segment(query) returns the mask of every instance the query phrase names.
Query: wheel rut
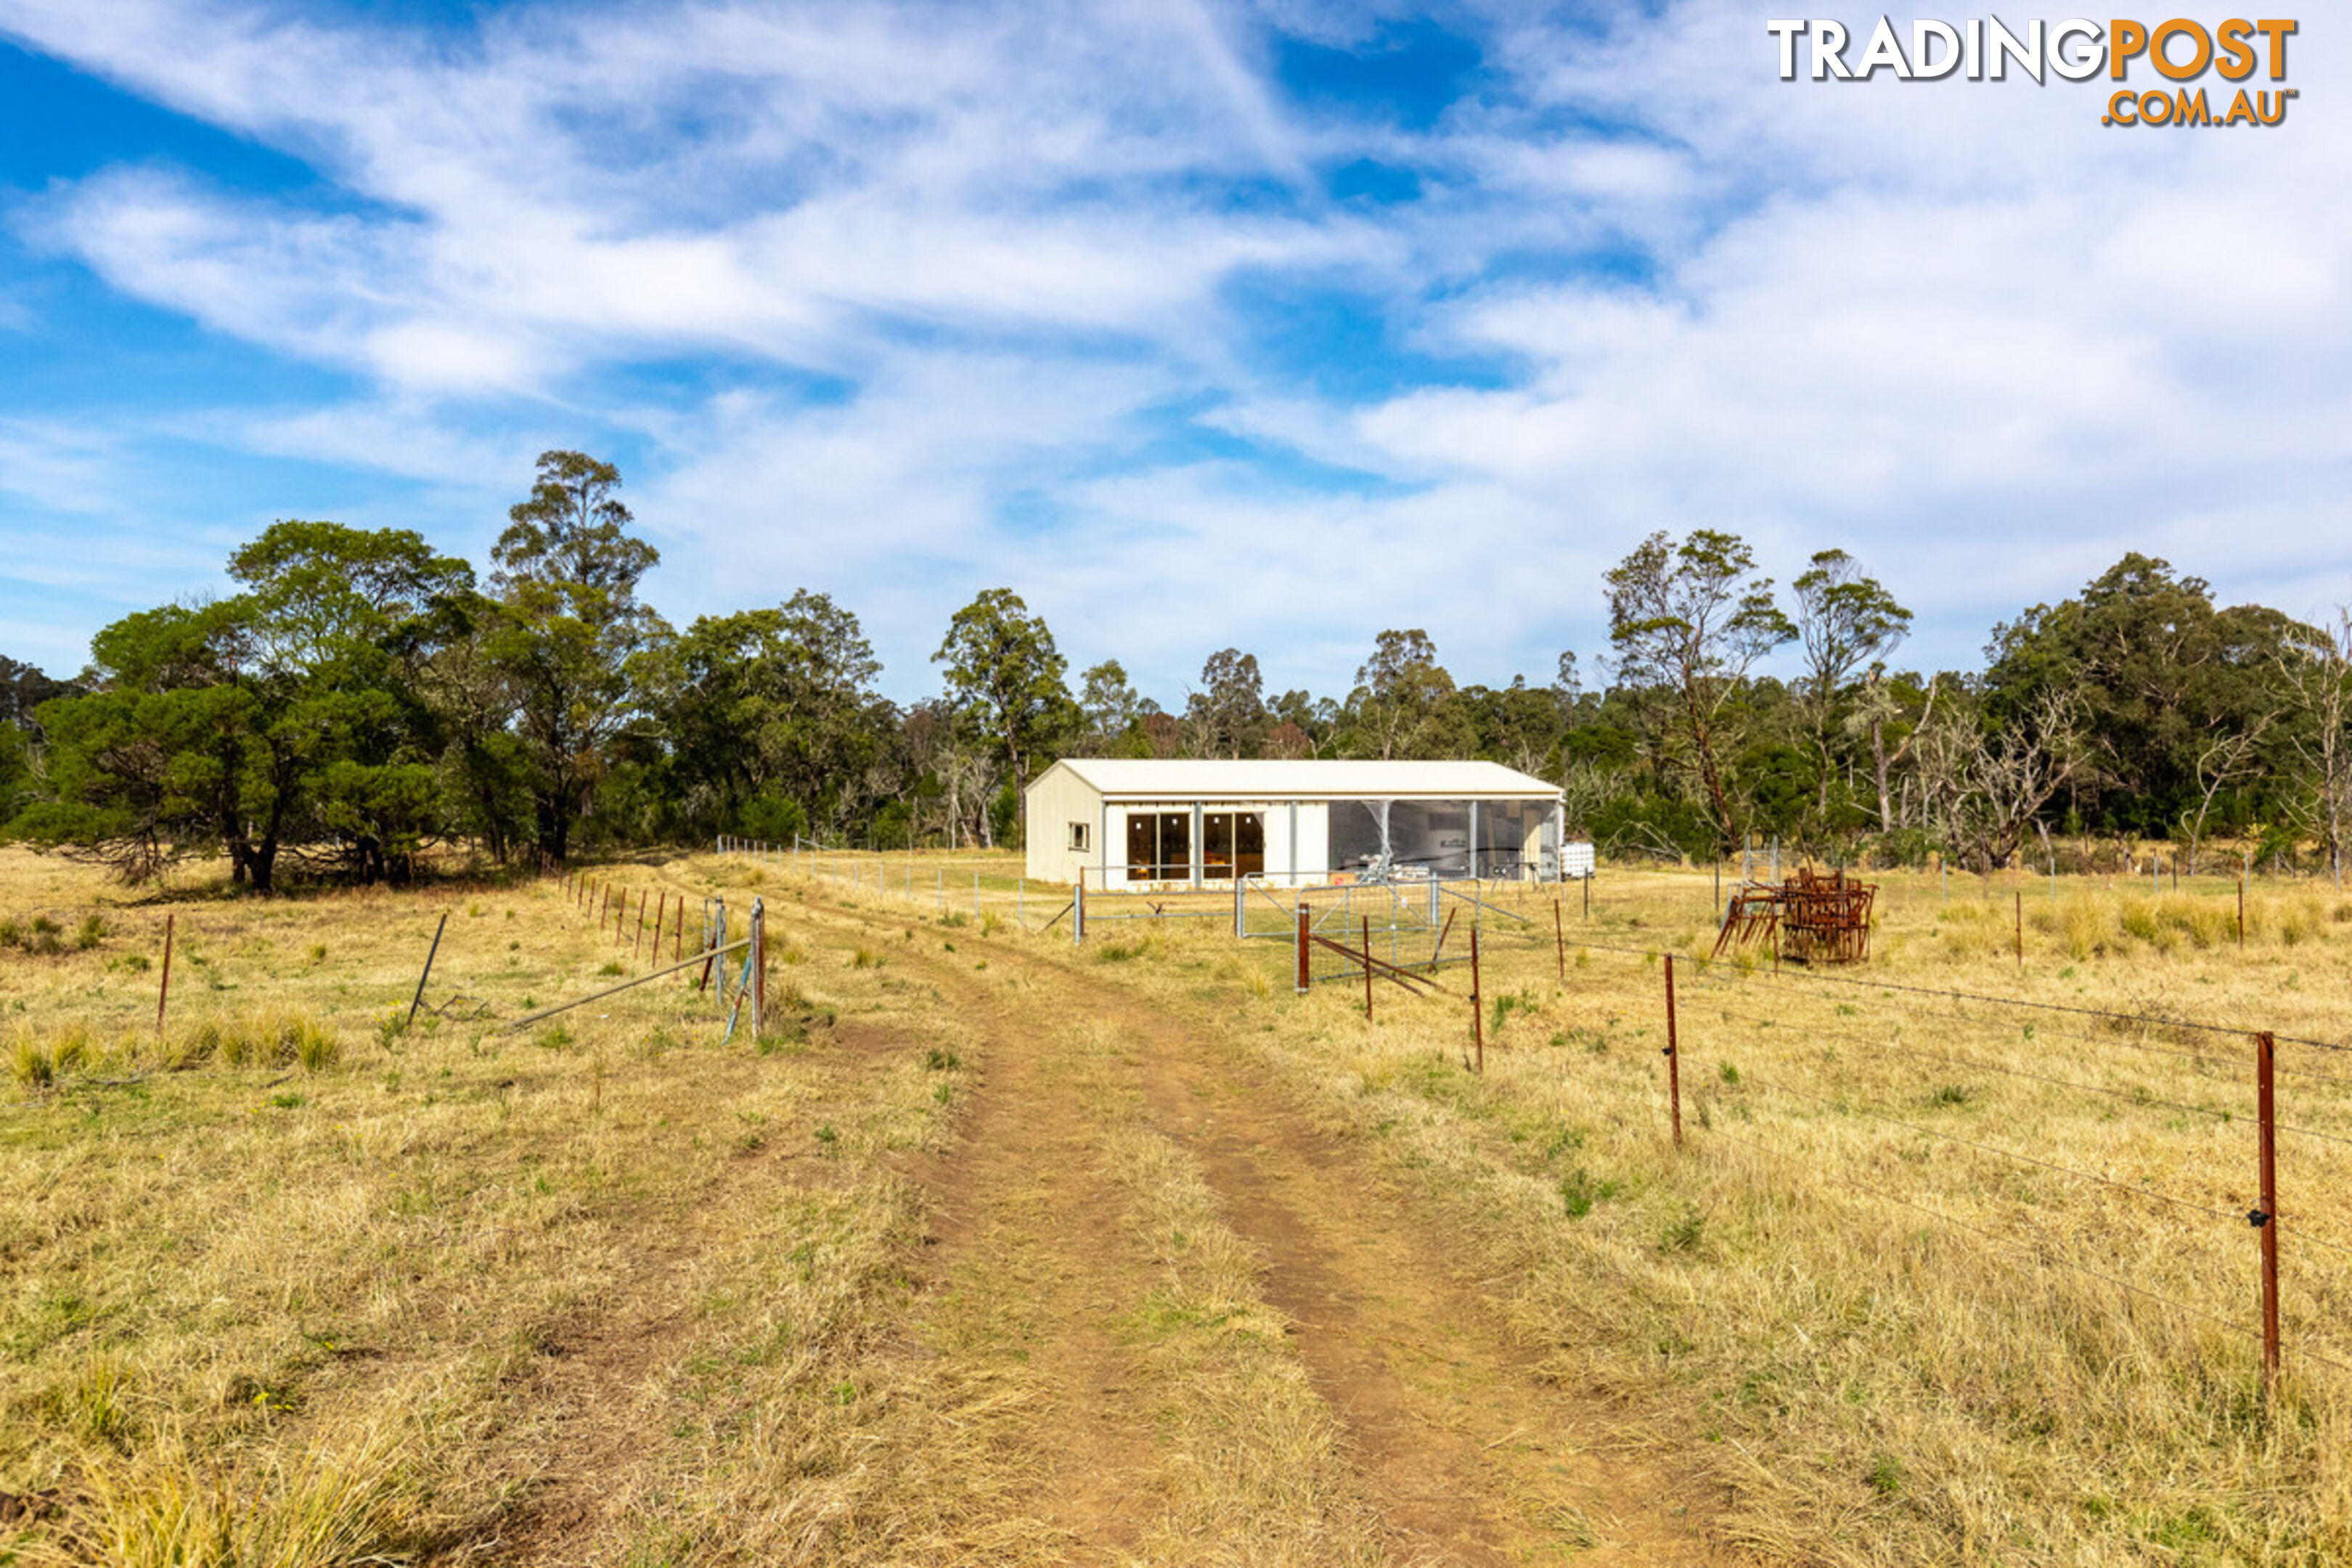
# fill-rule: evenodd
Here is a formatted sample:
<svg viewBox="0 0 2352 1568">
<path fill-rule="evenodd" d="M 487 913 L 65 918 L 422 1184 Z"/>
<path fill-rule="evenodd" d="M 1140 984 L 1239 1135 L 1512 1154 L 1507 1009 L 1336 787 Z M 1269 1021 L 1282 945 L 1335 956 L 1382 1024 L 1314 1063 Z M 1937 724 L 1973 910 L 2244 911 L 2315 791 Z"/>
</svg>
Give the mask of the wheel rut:
<svg viewBox="0 0 2352 1568">
<path fill-rule="evenodd" d="M 1314 1130 L 1280 1088 L 1202 1028 L 1073 963 L 1032 960 L 1053 976 L 1061 1009 L 1113 1025 L 1137 1051 L 1143 1093 L 1154 1124 L 1193 1155 L 1229 1212 L 1232 1225 L 1265 1258 L 1265 1298 L 1296 1322 L 1295 1349 L 1325 1399 L 1346 1424 L 1368 1496 L 1389 1521 L 1402 1558 L 1469 1564 L 1511 1563 L 1572 1549 L 1590 1563 L 1702 1563 L 1720 1561 L 1666 1479 L 1642 1464 L 1595 1451 L 1606 1420 L 1538 1376 L 1534 1356 L 1517 1343 L 1472 1282 L 1469 1260 L 1434 1236 L 1343 1142 Z"/>
</svg>

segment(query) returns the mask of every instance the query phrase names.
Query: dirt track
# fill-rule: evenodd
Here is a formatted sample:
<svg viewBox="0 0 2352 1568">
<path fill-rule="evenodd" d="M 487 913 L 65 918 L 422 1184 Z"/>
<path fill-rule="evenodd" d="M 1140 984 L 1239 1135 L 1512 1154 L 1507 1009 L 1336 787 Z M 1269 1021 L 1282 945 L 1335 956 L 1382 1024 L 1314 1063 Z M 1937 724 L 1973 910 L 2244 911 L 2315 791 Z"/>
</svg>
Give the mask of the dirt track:
<svg viewBox="0 0 2352 1568">
<path fill-rule="evenodd" d="M 971 1550 L 975 1559 L 1014 1562 L 1513 1563 L 1574 1559 L 1597 1564 L 1714 1562 L 1685 1496 L 1631 1465 L 1590 1451 L 1609 1414 L 1546 1384 L 1472 1279 L 1469 1265 L 1411 1200 L 1382 1184 L 1361 1152 L 1318 1129 L 1240 1047 L 1203 1021 L 1159 1011 L 1103 965 L 1041 946 L 967 936 L 961 954 L 893 914 L 809 904 L 793 910 L 831 942 L 873 942 L 901 983 L 935 996 L 971 1072 L 961 1135 L 948 1152 L 904 1162 L 902 1173 L 929 1194 L 919 1289 L 898 1336 L 909 1353 L 957 1378 L 1010 1373 L 1030 1380 L 1040 1396 L 996 1415 L 994 1452 L 1019 1457 L 992 1495 L 1016 1501 L 999 1508 Z M 672 1373 L 662 1277 L 683 1265 L 694 1246 L 695 1215 L 680 1215 L 668 1238 L 638 1257 L 634 1280 L 570 1330 L 543 1372 L 553 1446 L 563 1457 L 509 1525 L 505 1545 L 523 1560 L 600 1561 L 647 1450 L 659 1447 L 658 1392 Z M 1146 1324 L 1169 1274 L 1137 1217 L 1144 1195 L 1123 1187 L 1109 1152 L 1119 1137 L 1160 1144 L 1204 1185 L 1251 1262 L 1262 1317 L 1277 1327 L 1245 1344 L 1202 1337 L 1209 1350 L 1173 1359 Z M 1286 1369 L 1312 1417 L 1337 1435 L 1320 1471 L 1307 1462 L 1254 1499 L 1202 1500 L 1220 1451 L 1286 1452 L 1299 1413 L 1239 1405 L 1234 1389 L 1277 1386 Z M 845 1022 L 823 1048 L 855 1058 L 921 1051 L 915 1031 Z M 748 1163 L 709 1195 L 706 1208 L 756 1202 L 793 1177 L 781 1162 Z M 1200 1356 L 1228 1343 L 1256 1361 L 1255 1384 L 1227 1377 L 1222 1397 Z"/>
<path fill-rule="evenodd" d="M 996 1275 L 1009 1254 L 1026 1260 L 1013 1274 L 1043 1287 L 1033 1306 L 1045 1329 L 1040 1352 L 1060 1384 L 1056 1416 L 1036 1434 L 1050 1517 L 1102 1561 L 1132 1561 L 1143 1512 L 1162 1488 L 1148 1380 L 1102 1324 L 1150 1284 L 1095 1160 L 1091 1107 L 1071 1084 L 1078 1056 L 1107 1031 L 1123 1047 L 1109 1058 L 1139 1099 L 1146 1124 L 1195 1161 L 1234 1229 L 1261 1259 L 1263 1297 L 1289 1321 L 1288 1345 L 1342 1430 L 1356 1491 L 1376 1515 L 1388 1553 L 1404 1563 L 1513 1563 L 1574 1550 L 1580 1562 L 1663 1563 L 1712 1561 L 1692 1520 L 1648 1475 L 1588 1453 L 1579 1436 L 1601 1416 L 1537 1378 L 1533 1356 L 1512 1343 L 1455 1254 L 1343 1141 L 1323 1134 L 1232 1046 L 1195 1022 L 1159 1012 L 1091 963 L 992 942 L 989 957 L 1029 981 L 1015 997 L 940 953 L 909 954 L 986 1041 L 985 1079 L 962 1148 L 945 1172 L 944 1279 Z M 1229 1556 L 1239 1543 L 1200 1541 L 1202 1556 Z"/>
</svg>

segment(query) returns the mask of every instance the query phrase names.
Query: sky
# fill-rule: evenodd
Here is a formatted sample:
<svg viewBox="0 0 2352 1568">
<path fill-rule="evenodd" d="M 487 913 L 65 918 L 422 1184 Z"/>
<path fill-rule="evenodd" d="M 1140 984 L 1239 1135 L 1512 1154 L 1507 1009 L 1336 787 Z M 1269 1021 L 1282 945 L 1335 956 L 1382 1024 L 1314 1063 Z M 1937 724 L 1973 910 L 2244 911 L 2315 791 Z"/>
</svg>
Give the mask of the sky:
<svg viewBox="0 0 2352 1568">
<path fill-rule="evenodd" d="M 1846 549 L 1918 616 L 1904 665 L 1973 667 L 1993 623 L 2073 592 L 2132 549 L 2305 617 L 2352 599 L 2352 330 L 2345 28 L 2318 11 L 2290 43 L 2285 123 L 2221 131 L 2102 127 L 2105 81 L 1781 81 L 1766 5 L 1693 0 L 1556 5 L 1263 0 L 593 4 L 0 0 L 0 653 L 70 672 L 97 628 L 137 608 L 224 590 L 227 553 L 280 517 L 414 529 L 480 566 L 542 449 L 581 448 L 620 465 L 640 529 L 663 552 L 644 593 L 675 625 L 818 589 L 861 616 L 898 700 L 929 695 L 947 617 L 981 589 L 1010 585 L 1047 620 L 1074 672 L 1110 657 L 1171 707 L 1216 648 L 1256 653 L 1270 689 L 1342 694 L 1382 628 L 1423 627 L 1459 681 L 1549 680 L 1561 649 L 1606 653 L 1604 573 L 1652 531 L 1735 531 L 1784 588 L 1816 550 Z M 1832 13 L 1865 37 L 1877 13 Z"/>
</svg>

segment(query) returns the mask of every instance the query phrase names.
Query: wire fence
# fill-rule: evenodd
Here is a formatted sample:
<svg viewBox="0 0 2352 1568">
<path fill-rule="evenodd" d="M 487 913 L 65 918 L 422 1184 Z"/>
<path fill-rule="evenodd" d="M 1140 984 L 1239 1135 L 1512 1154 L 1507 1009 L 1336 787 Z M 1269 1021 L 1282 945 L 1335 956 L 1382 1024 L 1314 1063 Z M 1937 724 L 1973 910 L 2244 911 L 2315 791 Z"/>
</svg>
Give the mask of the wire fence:
<svg viewBox="0 0 2352 1568">
<path fill-rule="evenodd" d="M 1661 1131 L 1685 1149 L 1686 1101 L 1697 1103 L 1707 1137 L 1768 1137 L 1866 1126 L 1876 1139 L 1851 1144 L 1844 1165 L 1816 1169 L 1822 1184 L 1885 1200 L 2030 1260 L 2038 1270 L 2077 1275 L 2251 1339 L 2273 1385 L 2287 1360 L 2352 1373 L 2337 1325 L 2352 1298 L 2352 1222 L 2335 1222 L 2315 1194 L 2303 1208 L 2279 1195 L 2280 1156 L 2306 1190 L 2319 1188 L 2341 1163 L 2327 1149 L 2352 1142 L 2352 1077 L 2279 1062 L 2286 1047 L 2335 1054 L 2342 1044 L 2181 1016 L 2011 997 L 1807 969 L 1698 960 L 1668 950 L 1570 938 L 1563 923 L 1552 932 L 1486 929 L 1487 985 L 1539 962 L 1574 993 L 1622 1002 L 1627 984 L 1651 988 L 1664 1037 Z M 2019 1093 L 2095 1103 L 2122 1128 L 2100 1140 L 2101 1161 L 2036 1144 L 1997 1114 L 2002 1083 Z M 2030 1174 L 2188 1226 L 2156 1259 L 2131 1257 L 2119 1233 L 2079 1205 L 2018 1188 L 2017 1175 Z M 1490 1021 L 1473 999 L 1464 1041 L 1484 1058 Z M 1900 1191 L 1892 1175 L 1942 1170 L 1949 1181 Z M 1936 1146 L 1965 1160 L 1943 1166 L 1924 1157 Z M 2233 1289 L 2242 1292 L 2238 1311 L 2216 1302 Z M 1616 962 L 1617 973 L 1594 973 L 1594 957 Z M 2034 1109 L 2011 1100 L 2020 1122 Z"/>
<path fill-rule="evenodd" d="M 2330 1176 L 2335 1148 L 2352 1144 L 2352 1047 L 2312 1030 L 2262 1029 L 2182 1015 L 1894 980 L 1876 971 L 1693 957 L 1717 904 L 1691 900 L 1692 879 L 1586 880 L 1580 889 L 1492 882 L 1280 889 L 1245 879 L 1204 889 L 1139 893 L 1031 884 L 1005 855 L 950 863 L 823 848 L 722 841 L 721 851 L 877 897 L 1079 942 L 1146 924 L 1292 947 L 1296 989 L 1360 988 L 1367 1016 L 1427 1022 L 1433 1008 L 1455 1009 L 1475 1066 L 1507 1016 L 1489 1002 L 1541 973 L 1601 1007 L 1646 985 L 1666 1041 L 1657 1108 L 1664 1134 L 1687 1145 L 1686 1100 L 1705 1137 L 1806 1138 L 1832 1127 L 1869 1133 L 1820 1177 L 1833 1193 L 1895 1205 L 2055 1274 L 2071 1274 L 2253 1339 L 2273 1378 L 2285 1360 L 2352 1372 L 2352 1348 L 2334 1326 L 2352 1305 L 2352 1237 L 2291 1202 Z M 2093 1106 L 2142 1142 L 2106 1141 L 2106 1162 L 2085 1159 L 1964 1118 L 1996 1105 L 2002 1092 Z M 2133 1257 L 2104 1215 L 2051 1193 L 1991 1201 L 2003 1171 L 2191 1226 L 2158 1259 Z M 2021 896 L 1995 899 L 1988 883 L 1981 901 L 2012 921 L 2021 967 L 2028 922 Z M 1959 1161 L 1943 1185 L 1921 1180 L 1944 1167 L 1911 1157 L 1936 1147 Z M 2215 889 L 2241 921 L 2234 878 Z M 2282 1161 L 2292 1183 L 2284 1205 L 2275 1184 Z"/>
</svg>

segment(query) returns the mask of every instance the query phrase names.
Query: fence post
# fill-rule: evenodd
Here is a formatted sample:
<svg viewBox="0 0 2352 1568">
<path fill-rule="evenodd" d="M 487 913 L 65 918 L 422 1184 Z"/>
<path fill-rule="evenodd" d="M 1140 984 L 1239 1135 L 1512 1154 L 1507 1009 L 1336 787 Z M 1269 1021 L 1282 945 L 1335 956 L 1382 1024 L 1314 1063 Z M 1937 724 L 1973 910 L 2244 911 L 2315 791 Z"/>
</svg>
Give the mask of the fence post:
<svg viewBox="0 0 2352 1568">
<path fill-rule="evenodd" d="M 2256 1053 L 2259 1186 L 2258 1207 L 2248 1216 L 2258 1231 L 2261 1250 L 2263 1355 L 2267 1385 L 2274 1392 L 2281 1367 L 2277 1244 L 2273 1071 L 2274 1040 L 2270 1031 L 2256 1035 Z"/>
<path fill-rule="evenodd" d="M 2238 882 L 2237 894 L 2237 943 L 2240 952 L 2243 952 L 2245 939 L 2245 881 L 2242 874 Z"/>
<path fill-rule="evenodd" d="M 1664 980 L 1668 1042 L 1663 1052 L 1668 1060 L 1670 1100 L 1674 1144 L 1677 1149 L 1683 1145 L 1682 1120 L 1680 1113 L 1677 1026 L 1676 1018 L 1674 955 L 1664 954 Z"/>
<path fill-rule="evenodd" d="M 2015 890 L 2015 952 L 2018 966 L 2021 973 L 2022 962 L 2022 896 L 2021 888 Z"/>
<path fill-rule="evenodd" d="M 1473 1013 L 1474 1040 L 1476 1054 L 1475 1071 L 1483 1077 L 1483 1005 L 1480 983 L 1480 955 L 1479 932 L 1475 924 L 1471 933 L 1471 948 L 1472 970 L 1470 1001 Z"/>
<path fill-rule="evenodd" d="M 1373 1016 L 1373 984 L 1372 956 L 1370 940 L 1369 914 L 1362 918 L 1362 959 L 1365 984 L 1365 1003 L 1367 1021 L 1370 1022 Z"/>
<path fill-rule="evenodd" d="M 442 914 L 422 973 L 404 1028 L 413 1025 L 415 1016 L 420 1006 L 433 964 L 448 916 L 446 910 Z"/>
<path fill-rule="evenodd" d="M 1309 909 L 1302 898 L 1296 906 L 1296 992 L 1300 994 L 1306 994 L 1310 987 L 1310 953 L 1311 939 Z"/>
<path fill-rule="evenodd" d="M 637 962 L 642 957 L 646 919 L 642 891 L 640 893 L 637 927 L 633 947 L 632 962 Z"/>
<path fill-rule="evenodd" d="M 715 955 L 716 950 L 725 944 L 726 905 L 722 897 L 711 901 L 715 906 L 715 916 L 707 922 L 705 935 L 705 951 Z M 698 992 L 709 988 L 716 956 L 706 959 L 696 986 Z M 724 988 L 724 973 L 722 968 L 720 974 L 722 995 Z"/>
<path fill-rule="evenodd" d="M 162 971 L 156 1020 L 156 1029 L 159 1038 L 163 1031 L 174 936 L 175 912 L 167 911 L 167 921 L 162 963 Z"/>
<path fill-rule="evenodd" d="M 1564 931 L 1559 900 L 1556 895 L 1554 899 L 1555 927 L 1559 978 L 1563 984 L 1565 980 L 1565 962 Z"/>
<path fill-rule="evenodd" d="M 1235 867 L 1234 910 L 1234 933 L 1236 940 L 1242 940 L 1245 937 L 1244 925 L 1245 915 L 1244 898 L 1246 880 Z"/>
<path fill-rule="evenodd" d="M 1081 867 L 1079 879 L 1075 889 L 1073 907 L 1073 946 L 1082 945 L 1085 928 L 1085 868 Z"/>
<path fill-rule="evenodd" d="M 763 1037 L 764 1020 L 766 965 L 763 900 L 755 898 L 751 919 L 751 973 L 752 1039 L 755 1044 Z"/>
</svg>

